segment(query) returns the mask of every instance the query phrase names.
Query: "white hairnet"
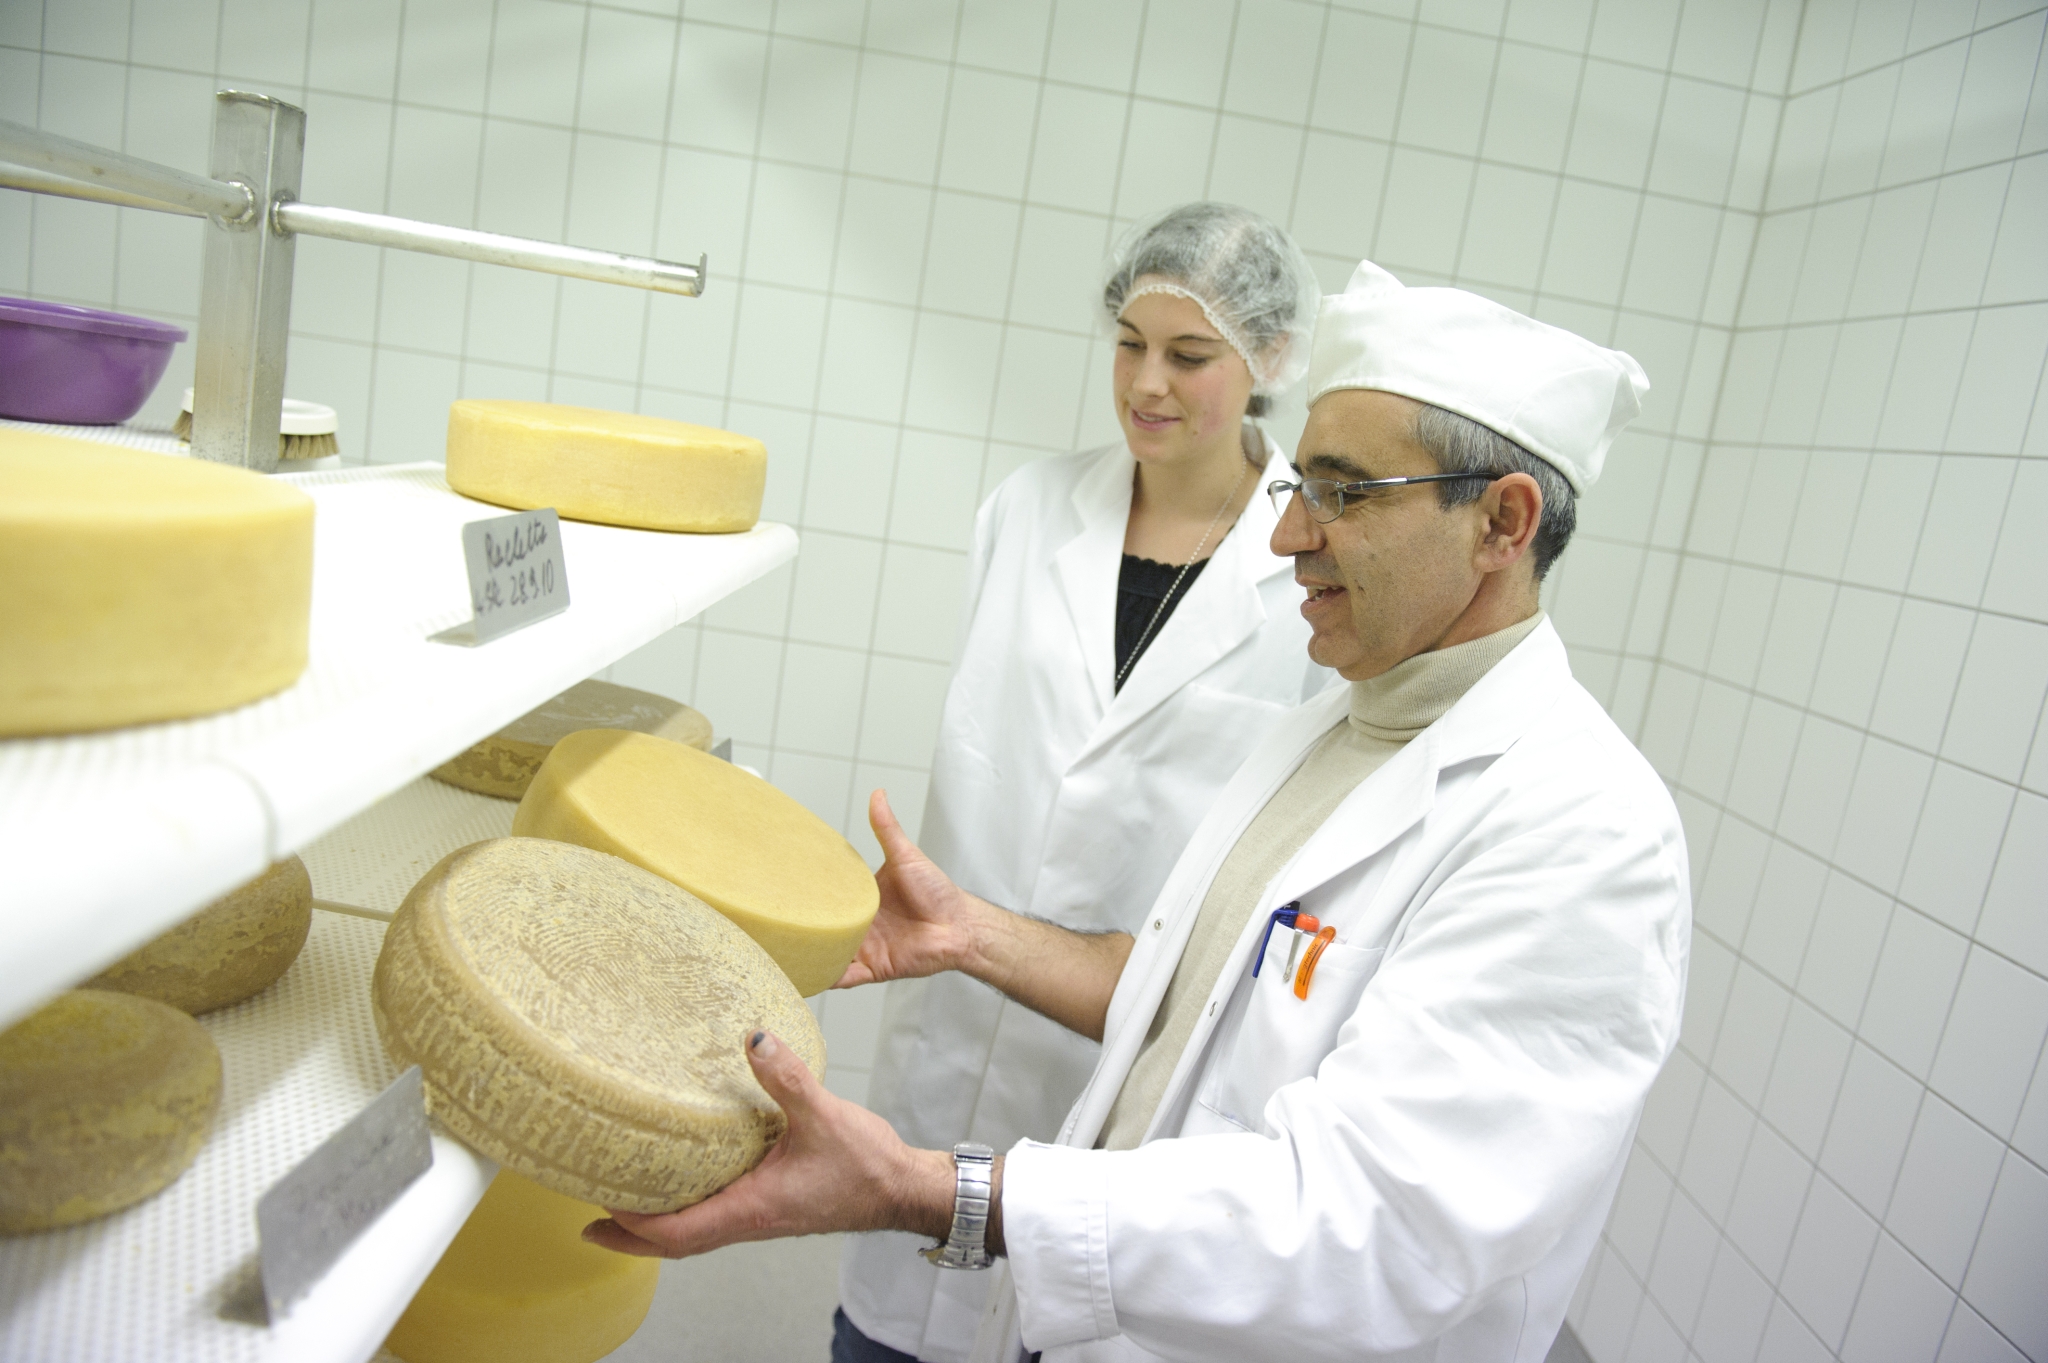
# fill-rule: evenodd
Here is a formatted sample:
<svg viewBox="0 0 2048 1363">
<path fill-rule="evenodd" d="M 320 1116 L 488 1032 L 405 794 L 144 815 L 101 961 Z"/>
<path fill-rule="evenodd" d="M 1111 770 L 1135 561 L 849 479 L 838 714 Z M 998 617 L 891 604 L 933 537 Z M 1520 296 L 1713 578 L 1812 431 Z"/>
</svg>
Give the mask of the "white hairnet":
<svg viewBox="0 0 2048 1363">
<path fill-rule="evenodd" d="M 1102 296 L 1112 321 L 1130 301 L 1154 292 L 1190 298 L 1244 361 L 1253 376 L 1255 396 L 1274 396 L 1285 392 L 1306 373 L 1321 291 L 1312 267 L 1287 233 L 1254 212 L 1229 204 L 1201 202 L 1179 206 L 1133 229 L 1116 250 Z"/>
</svg>

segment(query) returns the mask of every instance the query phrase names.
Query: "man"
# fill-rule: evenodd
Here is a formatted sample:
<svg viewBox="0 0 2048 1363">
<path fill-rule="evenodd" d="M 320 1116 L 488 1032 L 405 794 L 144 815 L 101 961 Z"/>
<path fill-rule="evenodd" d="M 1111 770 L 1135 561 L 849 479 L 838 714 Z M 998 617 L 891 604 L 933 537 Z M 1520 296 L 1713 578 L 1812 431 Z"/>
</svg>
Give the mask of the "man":
<svg viewBox="0 0 2048 1363">
<path fill-rule="evenodd" d="M 1677 1037 L 1689 927 L 1686 853 L 1675 809 L 1657 776 L 1570 674 L 1561 642 L 1538 608 L 1539 580 L 1569 536 L 1575 504 L 1648 387 L 1635 361 L 1456 289 L 1407 289 L 1368 261 L 1320 313 L 1309 380 L 1311 411 L 1273 549 L 1294 558 L 1315 658 L 1352 682 L 1296 709 L 1235 776 L 1186 849 L 1139 934 L 1084 936 L 1015 916 L 962 893 L 907 841 L 878 793 L 870 812 L 885 853 L 881 912 L 842 986 L 959 969 L 1104 1045 L 1103 1059 L 1054 1146 L 1025 1141 L 992 1163 L 986 1230 L 972 1216 L 982 1176 L 977 1152 L 912 1150 L 875 1116 L 834 1098 L 770 1035 L 747 1039 L 756 1076 L 789 1116 L 789 1133 L 757 1170 L 702 1204 L 664 1217 L 620 1216 L 585 1233 L 626 1252 L 690 1254 L 738 1240 L 836 1230 L 910 1230 L 947 1241 L 945 1257 L 973 1266 L 985 1246 L 1009 1261 L 975 1356 L 1012 1363 L 1022 1347 L 1055 1359 L 1350 1359 L 1388 1355 L 1476 1363 L 1537 1363 L 1547 1353 L 1611 1202 L 1646 1092 Z"/>
</svg>

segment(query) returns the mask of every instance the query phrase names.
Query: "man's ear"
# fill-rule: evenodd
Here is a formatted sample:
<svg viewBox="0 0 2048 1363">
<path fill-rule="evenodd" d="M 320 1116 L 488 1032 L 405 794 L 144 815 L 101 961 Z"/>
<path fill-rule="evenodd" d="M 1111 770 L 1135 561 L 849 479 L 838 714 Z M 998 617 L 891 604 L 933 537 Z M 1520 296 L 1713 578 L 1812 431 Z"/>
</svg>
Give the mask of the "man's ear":
<svg viewBox="0 0 2048 1363">
<path fill-rule="evenodd" d="M 1481 503 L 1486 519 L 1484 535 L 1479 548 L 1482 570 L 1490 572 L 1501 571 L 1528 555 L 1543 515 L 1543 495 L 1534 478 L 1525 473 L 1516 472 L 1505 475 L 1490 485 Z"/>
</svg>

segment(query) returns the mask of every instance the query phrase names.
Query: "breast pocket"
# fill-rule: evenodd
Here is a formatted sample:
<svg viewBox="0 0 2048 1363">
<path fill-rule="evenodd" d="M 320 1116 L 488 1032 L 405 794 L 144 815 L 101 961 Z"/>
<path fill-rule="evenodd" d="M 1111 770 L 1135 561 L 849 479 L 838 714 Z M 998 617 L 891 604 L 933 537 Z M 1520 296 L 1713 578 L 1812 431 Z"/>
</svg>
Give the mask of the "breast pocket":
<svg viewBox="0 0 2048 1363">
<path fill-rule="evenodd" d="M 1276 927 L 1267 945 L 1264 962 L 1255 979 L 1248 970 L 1231 1000 L 1230 1011 L 1219 1030 L 1219 1050 L 1224 1062 L 1213 1067 L 1196 1100 L 1216 1115 L 1246 1131 L 1261 1131 L 1265 1104 L 1281 1086 L 1312 1076 L 1334 1046 L 1343 1023 L 1351 1016 L 1384 955 L 1384 948 L 1360 948 L 1333 941 L 1324 948 L 1307 983 L 1307 998 L 1297 996 L 1296 977 L 1313 944 L 1313 935 Z"/>
</svg>

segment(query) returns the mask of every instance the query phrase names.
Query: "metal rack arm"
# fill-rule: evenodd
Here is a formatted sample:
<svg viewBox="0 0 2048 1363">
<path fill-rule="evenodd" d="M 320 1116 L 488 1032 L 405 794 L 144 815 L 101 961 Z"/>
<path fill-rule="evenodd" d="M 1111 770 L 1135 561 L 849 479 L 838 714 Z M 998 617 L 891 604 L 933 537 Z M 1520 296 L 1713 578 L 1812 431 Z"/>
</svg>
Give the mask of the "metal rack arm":
<svg viewBox="0 0 2048 1363">
<path fill-rule="evenodd" d="M 426 253 L 690 296 L 702 294 L 706 260 L 693 265 L 422 222 L 368 212 L 285 201 L 273 208 L 273 220 L 280 231 Z"/>
<path fill-rule="evenodd" d="M 233 222 L 245 220 L 253 213 L 255 200 L 248 187 L 192 174 L 5 120 L 0 120 L 0 160 L 10 161 L 30 171 L 53 172 L 57 182 L 49 185 L 17 185 L 60 195 L 72 192 L 61 184 L 66 180 L 80 182 L 87 187 L 117 191 L 153 202 L 132 206 L 155 207 Z"/>
<path fill-rule="evenodd" d="M 98 184 L 78 180 L 49 171 L 0 161 L 0 186 L 31 192 L 202 218 L 207 215 L 197 209 Z"/>
</svg>

